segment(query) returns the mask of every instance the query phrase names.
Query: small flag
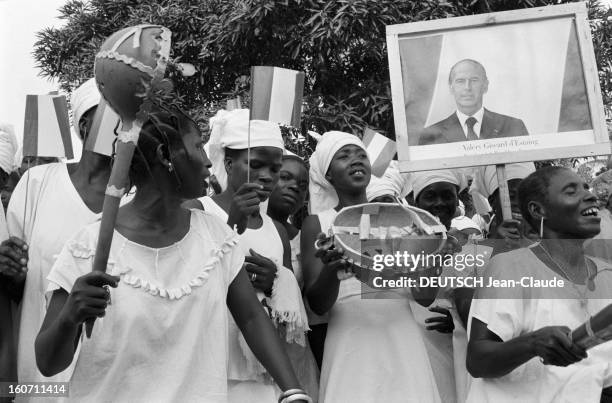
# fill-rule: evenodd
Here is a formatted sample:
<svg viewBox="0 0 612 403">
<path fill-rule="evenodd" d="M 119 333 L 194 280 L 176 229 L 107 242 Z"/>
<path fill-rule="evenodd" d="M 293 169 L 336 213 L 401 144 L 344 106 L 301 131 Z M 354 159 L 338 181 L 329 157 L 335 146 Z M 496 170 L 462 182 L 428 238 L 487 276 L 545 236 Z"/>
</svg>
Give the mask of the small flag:
<svg viewBox="0 0 612 403">
<path fill-rule="evenodd" d="M 396 142 L 368 128 L 365 128 L 362 140 L 366 147 L 368 153 L 371 159 L 371 166 L 372 174 L 378 177 L 382 177 L 396 153 Z"/>
<path fill-rule="evenodd" d="M 224 108 L 228 111 L 231 111 L 237 109 L 241 109 L 241 100 L 240 96 L 235 97 L 237 98 L 228 99 L 226 102 L 226 108 Z"/>
<path fill-rule="evenodd" d="M 270 66 L 253 66 L 251 69 L 251 93 L 250 120 L 266 120 L 296 127 L 300 126 L 304 80 L 305 75 L 303 72 Z"/>
<path fill-rule="evenodd" d="M 74 158 L 72 146 L 67 103 L 65 96 L 61 95 L 50 94 L 48 95 L 26 95 L 26 102 L 23 144 L 23 156 L 54 157 L 65 158 L 70 159 Z"/>
<path fill-rule="evenodd" d="M 112 110 L 105 100 L 101 98 L 96 110 L 91 128 L 85 143 L 84 149 L 103 155 L 110 156 L 113 154 L 113 143 L 116 137 L 115 130 L 120 119 L 116 112 Z"/>
</svg>

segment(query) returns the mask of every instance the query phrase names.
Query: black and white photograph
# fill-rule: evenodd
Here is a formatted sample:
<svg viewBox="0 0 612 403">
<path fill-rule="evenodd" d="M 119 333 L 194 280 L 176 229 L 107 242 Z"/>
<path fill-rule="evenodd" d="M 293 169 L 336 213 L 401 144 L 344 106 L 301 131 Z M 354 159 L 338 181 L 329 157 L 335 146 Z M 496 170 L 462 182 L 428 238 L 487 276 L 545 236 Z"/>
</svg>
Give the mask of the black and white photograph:
<svg viewBox="0 0 612 403">
<path fill-rule="evenodd" d="M 398 135 L 408 137 L 400 160 L 417 161 L 428 168 L 473 165 L 474 161 L 520 162 L 516 156 L 520 152 L 523 157 L 532 160 L 545 153 L 551 158 L 575 156 L 577 146 L 583 149 L 582 153 L 596 155 L 607 146 L 606 128 L 599 123 L 603 114 L 599 93 L 590 83 L 595 66 L 589 43 L 584 41 L 586 25 L 586 9 L 572 4 L 557 9 L 545 10 L 522 10 L 496 17 L 474 16 L 442 21 L 433 21 L 389 27 L 387 34 L 389 47 L 400 54 L 390 57 L 393 87 L 397 92 L 395 123 Z M 487 18 L 503 18 L 493 24 Z"/>
<path fill-rule="evenodd" d="M 557 403 L 561 402 L 612 403 L 612 0 L 430 0 L 0 0 L 0 403 Z"/>
</svg>

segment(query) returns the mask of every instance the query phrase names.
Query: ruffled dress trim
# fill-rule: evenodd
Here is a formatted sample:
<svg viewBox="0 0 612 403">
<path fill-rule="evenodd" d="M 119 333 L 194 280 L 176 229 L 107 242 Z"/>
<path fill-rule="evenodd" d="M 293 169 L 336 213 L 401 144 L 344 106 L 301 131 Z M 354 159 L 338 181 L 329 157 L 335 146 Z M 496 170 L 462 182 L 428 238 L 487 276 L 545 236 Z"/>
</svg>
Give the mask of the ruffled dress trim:
<svg viewBox="0 0 612 403">
<path fill-rule="evenodd" d="M 185 284 L 179 287 L 169 288 L 162 287 L 151 281 L 129 273 L 133 270 L 129 265 L 118 263 L 114 260 L 109 258 L 108 265 L 108 270 L 111 275 L 121 276 L 122 282 L 134 288 L 139 288 L 143 291 L 151 295 L 170 300 L 178 300 L 191 294 L 193 289 L 204 285 L 209 277 L 209 271 L 220 264 L 222 257 L 233 249 L 238 243 L 238 238 L 236 234 L 233 234 L 225 240 L 220 247 L 215 250 L 212 257 L 208 262 L 192 279 Z M 73 256 L 77 258 L 84 259 L 92 258 L 95 254 L 95 249 L 87 245 L 75 241 L 68 244 L 68 249 Z M 121 251 L 129 241 L 125 239 L 123 244 L 120 249 Z"/>
</svg>

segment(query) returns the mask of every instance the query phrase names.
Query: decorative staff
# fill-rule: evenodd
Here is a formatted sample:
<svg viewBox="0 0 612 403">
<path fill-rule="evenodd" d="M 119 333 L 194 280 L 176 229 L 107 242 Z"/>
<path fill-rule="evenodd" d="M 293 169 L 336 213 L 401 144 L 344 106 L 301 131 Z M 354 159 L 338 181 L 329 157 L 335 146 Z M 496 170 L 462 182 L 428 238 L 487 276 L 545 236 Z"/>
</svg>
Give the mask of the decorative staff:
<svg viewBox="0 0 612 403">
<path fill-rule="evenodd" d="M 173 88 L 172 81 L 164 78 L 169 61 L 171 38 L 171 31 L 163 26 L 155 25 L 139 25 L 121 30 L 110 36 L 104 43 L 96 56 L 94 70 L 96 83 L 101 94 L 105 101 L 117 114 L 120 120 L 120 128 L 117 133 L 116 150 L 112 169 L 104 199 L 100 231 L 93 264 L 93 270 L 106 271 L 120 199 L 128 190 L 128 177 L 129 169 L 140 131 L 153 107 L 169 97 Z M 177 65 L 187 75 L 193 74 L 193 65 Z M 90 338 L 94 321 L 90 320 L 86 324 L 86 335 Z"/>
</svg>

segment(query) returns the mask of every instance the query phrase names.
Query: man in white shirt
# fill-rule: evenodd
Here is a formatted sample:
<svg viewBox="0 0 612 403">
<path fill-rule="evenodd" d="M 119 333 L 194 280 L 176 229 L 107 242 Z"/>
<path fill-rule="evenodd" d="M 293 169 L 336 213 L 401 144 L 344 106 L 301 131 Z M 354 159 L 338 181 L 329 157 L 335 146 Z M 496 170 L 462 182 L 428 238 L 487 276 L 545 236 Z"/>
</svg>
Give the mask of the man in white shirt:
<svg viewBox="0 0 612 403">
<path fill-rule="evenodd" d="M 465 59 L 456 63 L 451 69 L 449 76 L 449 88 L 455 99 L 457 110 L 447 118 L 423 130 L 419 137 L 419 145 L 432 144 L 440 144 L 454 142 L 528 135 L 527 130 L 522 120 L 490 111 L 483 107 L 483 96 L 487 92 L 489 83 L 484 67 L 477 61 L 470 59 Z"/>
</svg>

